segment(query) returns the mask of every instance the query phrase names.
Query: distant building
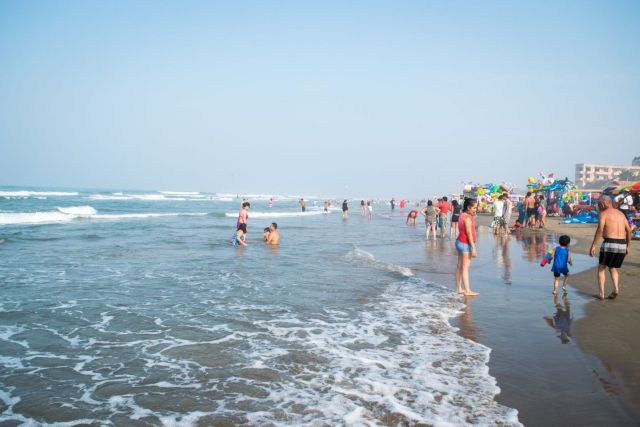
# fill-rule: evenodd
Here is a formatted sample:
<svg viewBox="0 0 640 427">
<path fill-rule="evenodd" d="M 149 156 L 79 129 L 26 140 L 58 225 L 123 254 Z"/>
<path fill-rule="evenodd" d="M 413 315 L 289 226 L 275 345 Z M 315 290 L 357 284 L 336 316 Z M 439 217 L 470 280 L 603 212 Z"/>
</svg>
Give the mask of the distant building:
<svg viewBox="0 0 640 427">
<path fill-rule="evenodd" d="M 575 183 L 580 187 L 585 188 L 591 183 L 607 183 L 618 178 L 620 174 L 626 171 L 629 171 L 637 176 L 640 175 L 640 156 L 633 159 L 632 165 L 615 165 L 593 164 L 586 164 L 584 163 L 576 164 L 575 171 Z"/>
</svg>

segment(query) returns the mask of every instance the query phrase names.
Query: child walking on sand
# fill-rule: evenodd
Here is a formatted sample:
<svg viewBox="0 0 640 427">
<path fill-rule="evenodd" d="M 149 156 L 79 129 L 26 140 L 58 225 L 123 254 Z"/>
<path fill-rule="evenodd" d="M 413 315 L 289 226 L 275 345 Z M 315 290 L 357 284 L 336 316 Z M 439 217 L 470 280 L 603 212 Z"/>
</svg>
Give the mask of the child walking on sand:
<svg viewBox="0 0 640 427">
<path fill-rule="evenodd" d="M 558 290 L 559 278 L 561 274 L 564 276 L 563 281 L 563 290 L 566 294 L 566 286 L 568 281 L 569 273 L 568 265 L 572 265 L 572 259 L 569 251 L 570 237 L 566 235 L 562 235 L 559 239 L 559 243 L 560 245 L 555 248 L 552 255 L 552 271 L 554 275 L 553 294 L 557 295 Z"/>
</svg>

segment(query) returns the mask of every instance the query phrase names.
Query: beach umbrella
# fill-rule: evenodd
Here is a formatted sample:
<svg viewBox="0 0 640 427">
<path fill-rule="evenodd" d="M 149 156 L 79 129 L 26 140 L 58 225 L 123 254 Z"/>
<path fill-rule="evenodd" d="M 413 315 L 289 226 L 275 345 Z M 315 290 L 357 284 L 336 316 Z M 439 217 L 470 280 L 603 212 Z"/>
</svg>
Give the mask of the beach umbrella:
<svg viewBox="0 0 640 427">
<path fill-rule="evenodd" d="M 613 191 L 618 187 L 612 186 L 608 187 L 606 187 L 603 191 L 604 194 L 614 194 Z"/>
<path fill-rule="evenodd" d="M 628 186 L 628 190 L 631 192 L 640 192 L 640 181 L 638 181 L 629 185 Z"/>
</svg>

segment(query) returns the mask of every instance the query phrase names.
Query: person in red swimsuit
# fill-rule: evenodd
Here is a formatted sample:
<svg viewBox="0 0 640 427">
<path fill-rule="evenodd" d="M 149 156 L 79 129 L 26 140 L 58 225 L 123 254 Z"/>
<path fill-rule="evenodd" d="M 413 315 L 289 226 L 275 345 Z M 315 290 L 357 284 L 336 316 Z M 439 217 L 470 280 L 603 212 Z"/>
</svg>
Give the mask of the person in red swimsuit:
<svg viewBox="0 0 640 427">
<path fill-rule="evenodd" d="M 476 296 L 480 293 L 470 291 L 469 274 L 471 259 L 477 256 L 476 248 L 475 244 L 476 240 L 475 216 L 477 208 L 477 201 L 474 199 L 465 199 L 463 206 L 463 211 L 459 219 L 459 234 L 455 244 L 458 255 L 458 262 L 456 272 L 456 292 L 468 296 Z"/>
<path fill-rule="evenodd" d="M 407 216 L 406 223 L 413 225 L 417 225 L 416 224 L 418 213 L 418 211 L 416 210 L 411 210 Z"/>
</svg>

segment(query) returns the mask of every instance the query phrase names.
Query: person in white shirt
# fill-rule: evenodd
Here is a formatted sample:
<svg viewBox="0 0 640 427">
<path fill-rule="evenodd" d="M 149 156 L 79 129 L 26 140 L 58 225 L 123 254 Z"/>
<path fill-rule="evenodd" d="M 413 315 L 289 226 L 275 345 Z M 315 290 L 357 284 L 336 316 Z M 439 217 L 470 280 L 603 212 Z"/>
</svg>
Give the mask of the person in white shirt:
<svg viewBox="0 0 640 427">
<path fill-rule="evenodd" d="M 498 199 L 494 201 L 493 207 L 494 213 L 494 218 L 492 224 L 494 230 L 494 234 L 497 234 L 502 231 L 504 222 L 503 213 L 504 215 L 504 194 L 501 194 Z"/>
<path fill-rule="evenodd" d="M 619 200 L 619 209 L 623 211 L 626 214 L 629 210 L 632 205 L 633 207 L 633 198 L 631 195 L 629 191 L 625 191 L 623 195 Z"/>
<path fill-rule="evenodd" d="M 511 215 L 513 207 L 513 203 L 507 194 L 506 196 L 505 194 L 504 205 L 504 211 L 503 216 L 504 222 L 503 226 L 505 233 L 507 232 L 510 224 Z"/>
</svg>

